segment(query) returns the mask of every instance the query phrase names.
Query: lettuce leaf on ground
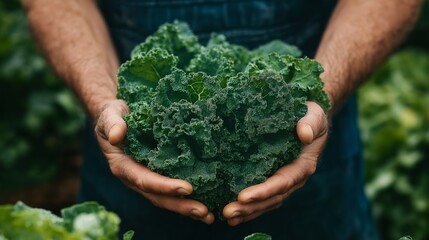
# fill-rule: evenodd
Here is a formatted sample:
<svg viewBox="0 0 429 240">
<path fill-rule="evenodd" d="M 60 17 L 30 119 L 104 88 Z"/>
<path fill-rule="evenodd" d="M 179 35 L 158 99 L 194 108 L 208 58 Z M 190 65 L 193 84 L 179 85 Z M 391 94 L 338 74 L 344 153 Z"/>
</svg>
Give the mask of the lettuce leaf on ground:
<svg viewBox="0 0 429 240">
<path fill-rule="evenodd" d="M 86 202 L 81 204 L 77 204 L 62 210 L 62 217 L 59 217 L 44 209 L 32 208 L 19 201 L 14 205 L 6 205 L 0 206 L 0 239 L 19 240 L 43 240 L 47 239 L 60 240 L 112 240 L 117 239 L 119 228 L 120 219 L 115 213 L 109 212 L 102 206 L 94 202 Z M 125 239 L 132 239 L 132 232 L 123 235 Z"/>
</svg>

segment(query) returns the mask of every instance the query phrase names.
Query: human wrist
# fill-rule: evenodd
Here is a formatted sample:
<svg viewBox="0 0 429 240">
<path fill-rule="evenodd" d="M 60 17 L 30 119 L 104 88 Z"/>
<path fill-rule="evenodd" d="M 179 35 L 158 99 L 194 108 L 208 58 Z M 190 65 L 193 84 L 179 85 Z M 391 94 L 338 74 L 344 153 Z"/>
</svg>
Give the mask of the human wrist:
<svg viewBox="0 0 429 240">
<path fill-rule="evenodd" d="M 88 73 L 78 79 L 72 87 L 81 101 L 84 107 L 92 121 L 96 122 L 99 116 L 107 104 L 112 101 L 116 100 L 116 89 L 117 91 L 116 81 L 113 77 L 107 74 L 99 73 Z"/>
<path fill-rule="evenodd" d="M 331 107 L 327 113 L 328 119 L 329 121 L 339 108 L 341 108 L 344 102 L 353 91 L 355 87 L 353 83 L 349 81 L 351 78 L 351 72 L 347 70 L 348 68 L 346 63 L 338 64 L 332 56 L 336 56 L 333 54 L 328 54 L 333 52 L 326 49 L 320 49 L 315 59 L 323 66 L 324 72 L 320 76 L 324 84 L 324 90 L 327 94 L 331 104 Z"/>
</svg>

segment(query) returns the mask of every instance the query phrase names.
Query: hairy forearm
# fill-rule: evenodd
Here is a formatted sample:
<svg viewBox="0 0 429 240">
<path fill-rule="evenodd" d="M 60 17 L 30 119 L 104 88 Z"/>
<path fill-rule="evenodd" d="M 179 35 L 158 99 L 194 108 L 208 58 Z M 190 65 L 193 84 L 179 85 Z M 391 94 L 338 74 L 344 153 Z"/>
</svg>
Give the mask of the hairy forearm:
<svg viewBox="0 0 429 240">
<path fill-rule="evenodd" d="M 75 0 L 71 1 L 57 0 L 24 0 L 23 4 L 27 11 L 30 25 L 34 34 L 46 57 L 56 72 L 75 92 L 81 100 L 91 117 L 95 118 L 106 101 L 114 99 L 116 95 L 116 72 L 119 64 L 106 27 L 94 1 L 90 0 Z"/>
<path fill-rule="evenodd" d="M 325 89 L 330 97 L 333 104 L 333 108 L 331 113 L 338 109 L 342 104 L 354 91 L 388 56 L 400 43 L 413 26 L 420 9 L 421 0 L 400 0 L 396 1 L 386 0 L 371 1 L 365 0 L 340 0 L 327 27 L 315 58 L 322 64 L 326 71 L 321 76 L 325 83 Z"/>
</svg>

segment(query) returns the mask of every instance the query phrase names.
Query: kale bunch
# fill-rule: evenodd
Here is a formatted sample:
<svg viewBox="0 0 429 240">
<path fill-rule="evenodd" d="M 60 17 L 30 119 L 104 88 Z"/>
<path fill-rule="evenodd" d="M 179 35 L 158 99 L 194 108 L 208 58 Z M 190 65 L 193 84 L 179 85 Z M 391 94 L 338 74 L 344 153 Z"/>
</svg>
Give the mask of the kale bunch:
<svg viewBox="0 0 429 240">
<path fill-rule="evenodd" d="M 319 63 L 307 58 L 299 58 L 300 52 L 297 48 L 278 41 L 274 41 L 251 51 L 241 46 L 228 43 L 223 35 L 212 34 L 211 39 L 206 46 L 199 44 L 197 38 L 185 23 L 176 22 L 171 24 L 164 24 L 151 36 L 133 50 L 131 59 L 120 66 L 118 74 L 118 98 L 126 100 L 131 114 L 124 116 L 128 127 L 124 150 L 129 155 L 152 170 L 163 175 L 188 181 L 193 185 L 194 193 L 189 197 L 205 203 L 209 209 L 220 212 L 226 204 L 236 199 L 238 193 L 245 188 L 263 182 L 279 168 L 295 159 L 301 150 L 302 145 L 296 134 L 296 123 L 307 112 L 306 101 L 317 101 L 326 111 L 330 106 L 328 98 L 323 89 L 323 83 L 319 76 L 323 69 Z"/>
</svg>

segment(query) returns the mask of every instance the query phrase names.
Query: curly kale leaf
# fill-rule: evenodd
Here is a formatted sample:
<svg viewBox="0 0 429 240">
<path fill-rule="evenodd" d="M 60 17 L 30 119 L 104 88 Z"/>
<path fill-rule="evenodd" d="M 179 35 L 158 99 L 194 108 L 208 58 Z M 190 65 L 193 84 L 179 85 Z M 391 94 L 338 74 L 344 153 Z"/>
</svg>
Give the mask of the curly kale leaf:
<svg viewBox="0 0 429 240">
<path fill-rule="evenodd" d="M 146 41 L 136 46 L 131 53 L 131 57 L 135 58 L 142 55 L 146 55 L 150 50 L 155 49 L 163 49 L 167 51 L 171 54 L 178 57 L 179 61 L 178 65 L 181 67 L 187 66 L 189 62 L 193 57 L 196 52 L 198 52 L 201 45 L 199 45 L 197 37 L 193 34 L 191 30 L 187 24 L 176 21 L 174 24 L 166 24 L 161 26 L 157 32 L 147 38 Z"/>
<path fill-rule="evenodd" d="M 132 58 L 121 66 L 118 75 L 118 98 L 124 99 L 130 107 L 130 114 L 124 117 L 128 127 L 124 150 L 128 154 L 154 171 L 167 176 L 186 180 L 193 185 L 194 192 L 190 197 L 206 204 L 210 210 L 215 210 L 219 213 L 226 204 L 236 199 L 238 192 L 249 186 L 263 182 L 279 168 L 295 159 L 301 150 L 301 144 L 296 134 L 296 124 L 307 112 L 306 101 L 316 101 L 327 111 L 331 105 L 323 89 L 323 83 L 319 76 L 323 69 L 317 62 L 306 58 L 296 58 L 301 53 L 295 47 L 276 41 L 251 51 L 241 46 L 228 43 L 222 35 L 213 34 L 207 46 L 200 45 L 196 37 L 184 23 L 176 23 L 162 25 L 157 32 L 135 48 Z"/>
</svg>

